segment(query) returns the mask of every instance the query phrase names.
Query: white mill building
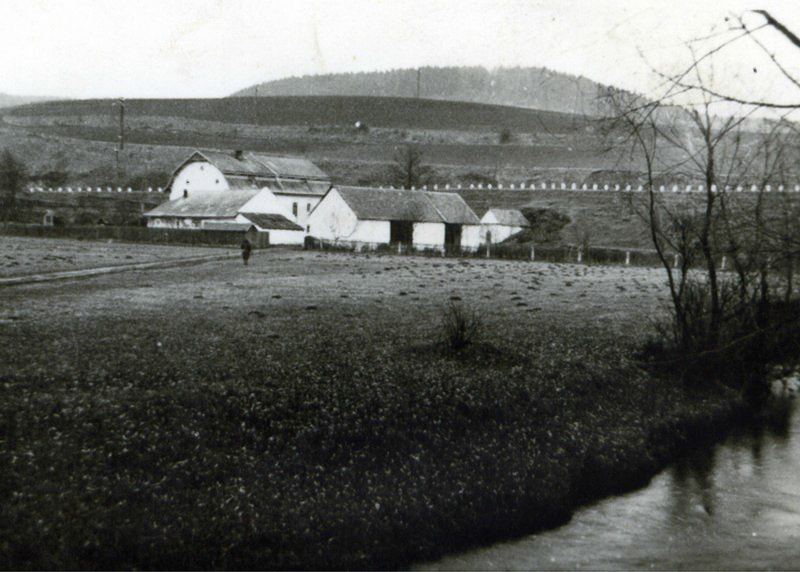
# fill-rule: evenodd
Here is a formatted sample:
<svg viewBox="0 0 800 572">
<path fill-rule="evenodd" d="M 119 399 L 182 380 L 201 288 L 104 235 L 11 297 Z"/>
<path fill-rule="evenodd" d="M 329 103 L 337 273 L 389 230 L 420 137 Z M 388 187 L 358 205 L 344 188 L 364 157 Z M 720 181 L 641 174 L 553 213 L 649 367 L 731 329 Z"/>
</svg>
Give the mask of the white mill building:
<svg viewBox="0 0 800 572">
<path fill-rule="evenodd" d="M 261 222 L 271 224 L 274 228 L 262 228 L 271 232 L 270 244 L 302 244 L 304 229 L 308 215 L 331 186 L 330 177 L 306 158 L 278 156 L 240 151 L 230 153 L 203 150 L 195 152 L 176 169 L 168 184 L 169 201 L 146 213 L 149 227 L 159 228 L 210 229 L 221 227 L 218 223 L 226 223 L 225 228 L 231 228 L 230 223 L 245 224 L 246 215 L 275 215 L 260 218 Z"/>
</svg>

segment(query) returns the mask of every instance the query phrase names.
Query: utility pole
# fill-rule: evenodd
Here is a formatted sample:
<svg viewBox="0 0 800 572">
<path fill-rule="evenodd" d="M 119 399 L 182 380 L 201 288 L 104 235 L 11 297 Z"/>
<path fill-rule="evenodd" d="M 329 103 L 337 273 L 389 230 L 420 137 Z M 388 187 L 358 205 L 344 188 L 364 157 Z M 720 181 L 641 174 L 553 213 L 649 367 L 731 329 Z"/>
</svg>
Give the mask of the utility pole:
<svg viewBox="0 0 800 572">
<path fill-rule="evenodd" d="M 115 105 L 119 106 L 119 124 L 118 147 L 115 152 L 116 158 L 117 185 L 121 185 L 121 167 L 120 165 L 121 155 L 124 149 L 124 117 L 125 107 L 124 98 L 120 97 L 117 101 L 112 103 L 112 109 Z"/>
<path fill-rule="evenodd" d="M 417 68 L 416 85 L 416 98 L 419 99 L 420 97 L 421 75 L 421 68 Z"/>
<path fill-rule="evenodd" d="M 254 123 L 258 125 L 258 86 L 257 84 L 254 88 L 254 97 L 253 101 L 254 117 Z"/>
</svg>

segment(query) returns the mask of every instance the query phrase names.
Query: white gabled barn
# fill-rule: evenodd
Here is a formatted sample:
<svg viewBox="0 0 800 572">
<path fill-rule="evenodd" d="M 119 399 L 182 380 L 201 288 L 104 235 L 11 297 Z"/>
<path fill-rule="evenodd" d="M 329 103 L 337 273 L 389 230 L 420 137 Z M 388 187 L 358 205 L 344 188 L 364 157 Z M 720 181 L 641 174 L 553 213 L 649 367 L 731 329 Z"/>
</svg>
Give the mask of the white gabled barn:
<svg viewBox="0 0 800 572">
<path fill-rule="evenodd" d="M 489 243 L 493 244 L 502 242 L 512 236 L 531 226 L 530 223 L 522 213 L 522 212 L 516 209 L 510 209 L 490 208 L 481 219 L 481 235 L 480 242 L 484 244 Z"/>
<path fill-rule="evenodd" d="M 180 164 L 171 177 L 167 187 L 171 201 L 181 198 L 187 198 L 197 193 L 215 192 L 224 193 L 268 189 L 273 193 L 273 199 L 288 215 L 291 220 L 303 227 L 310 212 L 331 186 L 330 177 L 312 162 L 305 158 L 270 155 L 262 153 L 239 151 L 231 153 L 207 150 L 198 150 Z"/>
<path fill-rule="evenodd" d="M 447 248 L 470 250 L 478 249 L 480 242 L 480 221 L 459 194 L 409 190 L 356 187 L 336 187 L 329 190 L 308 217 L 307 231 L 309 235 L 319 239 L 342 243 L 368 245 L 372 247 L 382 244 L 401 244 L 419 249 L 432 249 L 441 250 Z"/>
</svg>

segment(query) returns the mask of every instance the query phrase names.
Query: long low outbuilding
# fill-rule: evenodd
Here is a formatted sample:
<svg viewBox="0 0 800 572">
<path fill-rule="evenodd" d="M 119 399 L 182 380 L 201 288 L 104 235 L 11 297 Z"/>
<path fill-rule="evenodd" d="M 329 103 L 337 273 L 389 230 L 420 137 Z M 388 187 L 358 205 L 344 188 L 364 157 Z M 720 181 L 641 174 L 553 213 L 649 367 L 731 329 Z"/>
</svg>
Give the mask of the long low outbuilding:
<svg viewBox="0 0 800 572">
<path fill-rule="evenodd" d="M 481 219 L 481 243 L 499 243 L 531 226 L 530 223 L 520 210 L 516 209 L 494 208 L 490 208 Z"/>
<path fill-rule="evenodd" d="M 365 245 L 371 247 L 388 244 L 396 244 L 422 250 L 476 250 L 480 245 L 480 220 L 459 194 L 453 193 L 367 187 L 332 187 L 308 216 L 306 231 L 311 237 L 340 244 Z"/>
<path fill-rule="evenodd" d="M 239 228 L 244 236 L 249 233 L 252 243 L 258 246 L 275 245 L 303 245 L 305 233 L 303 228 L 291 220 L 289 215 L 276 200 L 271 191 L 267 189 L 260 190 L 241 190 L 222 192 L 206 191 L 176 198 L 160 205 L 144 214 L 149 228 L 159 228 L 230 231 Z M 260 235 L 253 238 L 251 227 Z"/>
</svg>

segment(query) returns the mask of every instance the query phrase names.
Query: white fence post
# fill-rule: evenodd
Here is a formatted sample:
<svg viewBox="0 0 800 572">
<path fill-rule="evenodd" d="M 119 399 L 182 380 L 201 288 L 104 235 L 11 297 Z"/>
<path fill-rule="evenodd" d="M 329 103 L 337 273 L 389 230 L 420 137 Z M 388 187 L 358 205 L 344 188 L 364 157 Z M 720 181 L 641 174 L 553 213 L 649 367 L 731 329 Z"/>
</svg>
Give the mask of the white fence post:
<svg viewBox="0 0 800 572">
<path fill-rule="evenodd" d="M 631 265 L 630 264 L 630 255 L 631 255 L 630 251 L 626 251 L 625 264 L 627 266 Z"/>
</svg>

